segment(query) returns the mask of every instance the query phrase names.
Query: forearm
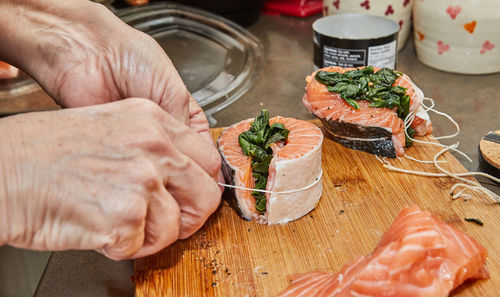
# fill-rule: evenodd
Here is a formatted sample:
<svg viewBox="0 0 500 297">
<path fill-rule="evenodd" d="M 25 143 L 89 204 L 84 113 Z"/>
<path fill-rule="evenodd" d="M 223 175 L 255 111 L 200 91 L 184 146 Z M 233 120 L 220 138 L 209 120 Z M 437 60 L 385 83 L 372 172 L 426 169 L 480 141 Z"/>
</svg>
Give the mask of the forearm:
<svg viewBox="0 0 500 297">
<path fill-rule="evenodd" d="M 2 0 L 0 3 L 0 36 L 3 45 L 0 49 L 0 58 L 5 60 L 10 63 L 25 68 L 37 67 L 39 65 L 31 65 L 30 62 L 39 61 L 44 57 L 46 57 L 45 52 L 50 50 L 50 41 L 61 37 L 53 35 L 56 31 L 60 31 L 64 25 L 64 20 L 61 16 L 67 13 L 72 13 L 71 6 L 75 6 L 81 1 L 65 1 L 43 0 L 39 1 L 33 0 L 22 1 L 18 0 Z"/>
<path fill-rule="evenodd" d="M 111 32 L 102 32 L 110 27 L 104 26 L 98 20 L 106 19 L 105 15 L 109 12 L 101 5 L 85 0 L 62 1 L 58 0 L 0 0 L 0 50 L 0 59 L 18 67 L 29 73 L 37 80 L 59 68 L 62 63 L 78 63 L 84 60 L 84 57 L 66 62 L 68 53 L 86 52 L 88 44 L 93 44 L 95 49 L 99 50 L 98 39 L 91 38 L 98 34 L 111 34 Z M 66 60 L 61 61 L 61 56 L 67 56 Z"/>
<path fill-rule="evenodd" d="M 9 201 L 15 199 L 17 185 L 19 173 L 16 167 L 20 164 L 16 160 L 20 151 L 16 150 L 23 150 L 19 146 L 21 137 L 17 131 L 15 118 L 7 118 L 5 119 L 0 119 L 0 130 L 2 133 L 2 140 L 0 143 L 0 246 L 9 242 L 11 236 L 13 211 L 13 204 Z"/>
</svg>

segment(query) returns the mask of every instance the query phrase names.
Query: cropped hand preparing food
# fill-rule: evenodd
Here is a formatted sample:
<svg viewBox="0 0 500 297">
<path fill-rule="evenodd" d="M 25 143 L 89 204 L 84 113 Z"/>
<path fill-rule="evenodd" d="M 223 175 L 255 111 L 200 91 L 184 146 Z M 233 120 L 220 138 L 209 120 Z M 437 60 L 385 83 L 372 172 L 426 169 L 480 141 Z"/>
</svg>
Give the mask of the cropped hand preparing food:
<svg viewBox="0 0 500 297">
<path fill-rule="evenodd" d="M 126 25 L 103 6 L 89 1 L 12 1 L 0 2 L 0 35 L 2 39 L 0 59 L 21 69 L 30 75 L 63 107 L 78 107 L 106 103 L 133 97 L 144 98 L 111 103 L 98 106 L 16 116 L 0 120 L 3 137 L 1 145 L 0 188 L 5 189 L 0 195 L 1 215 L 0 243 L 40 250 L 95 249 L 114 259 L 140 257 L 156 252 L 179 238 L 185 238 L 196 232 L 220 202 L 220 190 L 216 183 L 220 166 L 220 158 L 208 133 L 208 123 L 201 109 L 192 98 L 165 52 L 152 38 Z M 193 180 L 198 184 L 196 188 L 191 187 Z"/>
<path fill-rule="evenodd" d="M 7 206 L 0 209 L 2 241 L 15 246 L 43 250 L 62 250 L 70 248 L 95 249 L 114 259 L 144 256 L 156 252 L 179 238 L 186 238 L 197 230 L 218 205 L 220 193 L 214 178 L 220 170 L 216 150 L 198 134 L 182 124 L 149 100 L 139 99 L 128 99 L 118 102 L 82 108 L 23 115 L 0 121 L 1 130 L 7 132 L 7 141 L 2 142 L 2 171 L 5 193 L 1 201 Z M 192 187 L 192 180 L 198 180 L 198 187 Z"/>
</svg>

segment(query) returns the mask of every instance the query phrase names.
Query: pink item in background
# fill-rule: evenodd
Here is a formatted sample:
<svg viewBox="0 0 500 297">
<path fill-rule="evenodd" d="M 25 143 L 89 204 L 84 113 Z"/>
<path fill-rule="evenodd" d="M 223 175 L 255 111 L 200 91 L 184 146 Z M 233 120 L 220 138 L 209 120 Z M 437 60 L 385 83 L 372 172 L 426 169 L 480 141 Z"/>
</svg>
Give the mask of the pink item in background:
<svg viewBox="0 0 500 297">
<path fill-rule="evenodd" d="M 465 74 L 484 74 L 500 72 L 500 35 L 497 30 L 500 26 L 500 19 L 498 15 L 500 8 L 500 1 L 496 0 L 458 0 L 422 1 L 413 1 L 413 20 L 415 39 L 415 46 L 418 59 L 423 63 L 430 67 L 449 72 Z"/>
<path fill-rule="evenodd" d="M 443 54 L 445 52 L 450 50 L 450 46 L 449 45 L 444 43 L 440 40 L 437 43 L 438 51 L 439 55 Z"/>
<path fill-rule="evenodd" d="M 496 46 L 489 41 L 485 41 L 487 42 L 484 42 L 482 48 L 480 52 L 481 54 L 485 54 L 488 51 L 492 50 L 492 49 Z"/>
<path fill-rule="evenodd" d="M 449 6 L 446 11 L 450 16 L 453 20 L 456 19 L 456 18 L 461 11 L 461 6 L 458 5 L 454 7 L 453 6 Z"/>
<path fill-rule="evenodd" d="M 312 15 L 317 14 L 322 12 L 323 0 L 267 0 L 264 6 L 264 13 L 269 14 L 274 14 L 281 15 L 281 14 L 299 17 L 307 17 Z"/>
</svg>

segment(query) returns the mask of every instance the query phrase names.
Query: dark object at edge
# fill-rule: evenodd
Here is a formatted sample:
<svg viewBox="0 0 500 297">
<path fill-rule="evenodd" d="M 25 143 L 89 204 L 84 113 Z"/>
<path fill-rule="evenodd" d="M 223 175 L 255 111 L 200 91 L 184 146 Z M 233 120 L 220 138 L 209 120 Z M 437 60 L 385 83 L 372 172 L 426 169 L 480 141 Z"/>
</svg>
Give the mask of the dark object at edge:
<svg viewBox="0 0 500 297">
<path fill-rule="evenodd" d="M 494 176 L 498 178 L 500 178 L 500 170 L 486 161 L 483 156 L 481 150 L 479 146 L 478 147 L 479 169 L 481 171 L 489 174 Z M 491 182 L 493 182 L 499 185 L 500 185 L 500 183 L 498 183 L 494 181 Z"/>
</svg>

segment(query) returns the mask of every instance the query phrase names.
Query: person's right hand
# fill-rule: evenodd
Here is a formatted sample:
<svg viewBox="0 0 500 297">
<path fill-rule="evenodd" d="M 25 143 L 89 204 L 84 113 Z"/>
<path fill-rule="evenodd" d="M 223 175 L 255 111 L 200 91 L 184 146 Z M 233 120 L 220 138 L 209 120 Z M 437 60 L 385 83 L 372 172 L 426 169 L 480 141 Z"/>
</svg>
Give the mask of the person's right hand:
<svg viewBox="0 0 500 297">
<path fill-rule="evenodd" d="M 186 238 L 198 230 L 219 204 L 221 194 L 215 179 L 220 167 L 220 157 L 215 148 L 195 132 L 166 112 L 153 102 L 145 99 L 128 99 L 102 105 L 49 112 L 25 114 L 0 120 L 0 130 L 4 132 L 0 146 L 0 176 L 4 177 L 5 193 L 0 192 L 0 241 L 18 247 L 43 250 L 94 249 L 113 259 L 135 258 L 155 253 L 178 239 Z"/>
</svg>

